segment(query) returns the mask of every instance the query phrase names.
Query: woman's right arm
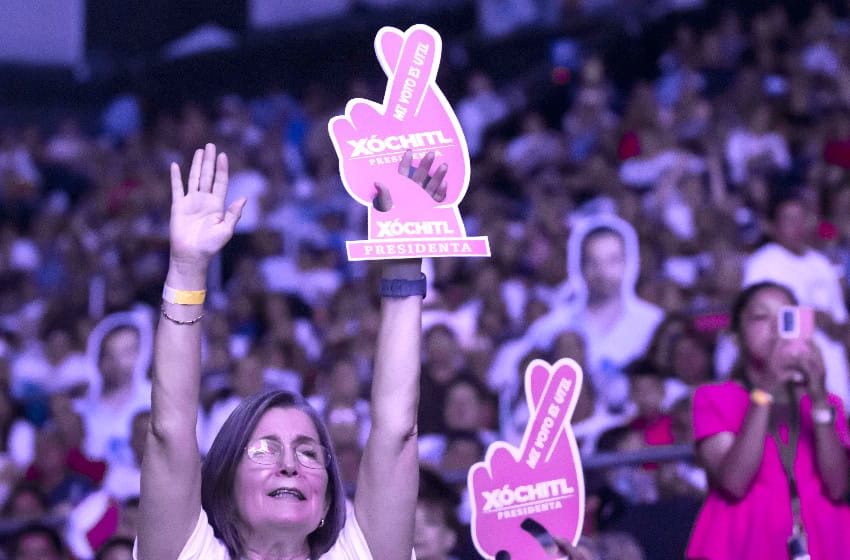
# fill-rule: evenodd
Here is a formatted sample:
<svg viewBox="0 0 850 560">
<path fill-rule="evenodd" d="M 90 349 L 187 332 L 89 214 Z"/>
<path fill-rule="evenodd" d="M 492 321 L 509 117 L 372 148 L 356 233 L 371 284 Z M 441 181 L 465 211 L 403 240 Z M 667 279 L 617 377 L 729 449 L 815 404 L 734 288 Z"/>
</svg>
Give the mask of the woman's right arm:
<svg viewBox="0 0 850 560">
<path fill-rule="evenodd" d="M 751 401 L 742 425 L 738 433 L 722 432 L 708 437 L 698 442 L 696 451 L 698 457 L 714 486 L 735 500 L 740 500 L 746 495 L 761 465 L 764 451 L 765 439 L 769 429 L 770 404 L 758 404 Z"/>
<path fill-rule="evenodd" d="M 177 557 L 193 531 L 199 517 L 201 505 L 200 457 L 195 430 L 198 410 L 201 361 L 201 323 L 198 319 L 203 313 L 203 304 L 179 304 L 163 301 L 162 313 L 156 333 L 154 352 L 155 365 L 152 388 L 151 428 L 146 441 L 142 464 L 138 548 L 140 560 L 155 560 Z M 171 164 L 172 200 L 170 230 L 171 253 L 166 286 L 179 291 L 205 290 L 208 261 L 229 240 L 244 205 L 244 200 L 236 201 L 224 212 L 224 201 L 227 185 L 227 160 L 223 153 L 216 157 L 215 146 L 210 144 L 195 153 L 185 190 L 178 165 Z"/>
</svg>

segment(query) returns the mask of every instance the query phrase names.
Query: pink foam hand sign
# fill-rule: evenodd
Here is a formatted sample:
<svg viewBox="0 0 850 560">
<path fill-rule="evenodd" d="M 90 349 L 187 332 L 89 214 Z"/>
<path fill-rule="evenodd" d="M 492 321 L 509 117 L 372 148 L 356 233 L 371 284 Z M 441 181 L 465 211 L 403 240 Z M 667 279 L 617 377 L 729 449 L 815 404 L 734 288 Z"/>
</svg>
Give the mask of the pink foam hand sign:
<svg viewBox="0 0 850 560">
<path fill-rule="evenodd" d="M 472 505 L 472 537 L 478 552 L 488 559 L 551 560 L 555 547 L 551 535 L 576 543 L 581 533 L 584 514 L 584 484 L 578 449 L 571 427 L 570 422 L 581 387 L 582 371 L 575 361 L 564 357 L 553 365 L 539 359 L 531 362 L 525 372 L 525 392 L 530 411 L 530 418 L 519 448 L 504 442 L 495 442 L 489 447 L 484 461 L 474 464 L 468 474 L 468 487 Z"/>
<path fill-rule="evenodd" d="M 353 198 L 368 208 L 368 240 L 348 241 L 347 246 L 349 260 L 376 260 L 396 258 L 435 256 L 490 256 L 487 237 L 467 237 L 458 208 L 469 184 L 470 166 L 467 144 L 455 114 L 436 82 L 442 47 L 441 37 L 434 29 L 424 25 L 415 25 L 405 31 L 385 26 L 377 33 L 374 45 L 378 59 L 388 79 L 382 104 L 356 97 L 347 103 L 344 115 L 332 118 L 327 126 L 339 160 L 340 173 L 346 189 Z M 445 163 L 447 191 L 444 200 L 436 201 L 416 183 L 398 172 L 400 162 L 407 151 L 411 151 L 414 167 L 428 153 L 434 153 L 434 169 Z M 393 204 L 388 211 L 378 211 L 372 204 L 375 193 L 375 182 L 383 183 L 390 191 Z"/>
</svg>

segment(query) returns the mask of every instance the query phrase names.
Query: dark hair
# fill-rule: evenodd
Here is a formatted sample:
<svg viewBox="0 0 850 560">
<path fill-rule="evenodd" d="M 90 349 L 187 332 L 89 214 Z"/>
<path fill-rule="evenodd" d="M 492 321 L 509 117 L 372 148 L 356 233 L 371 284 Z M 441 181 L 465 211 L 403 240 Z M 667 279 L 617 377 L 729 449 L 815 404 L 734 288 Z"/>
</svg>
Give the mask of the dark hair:
<svg viewBox="0 0 850 560">
<path fill-rule="evenodd" d="M 641 377 L 651 377 L 662 381 L 666 376 L 666 372 L 664 372 L 650 359 L 646 357 L 641 357 L 630 362 L 625 366 L 624 371 L 628 378 Z"/>
<path fill-rule="evenodd" d="M 796 298 L 793 293 L 787 286 L 771 281 L 763 281 L 748 286 L 738 293 L 732 305 L 730 327 L 732 332 L 737 335 L 741 335 L 741 324 L 744 311 L 749 305 L 753 298 L 760 292 L 766 289 L 775 289 L 781 291 L 786 294 L 793 305 L 798 303 Z M 745 374 L 745 361 L 746 349 L 740 346 L 738 356 L 730 373 L 730 377 L 742 381 L 746 386 L 748 382 Z"/>
<path fill-rule="evenodd" d="M 773 281 L 763 281 L 748 286 L 738 293 L 732 305 L 730 329 L 736 334 L 740 334 L 742 316 L 744 311 L 750 303 L 756 294 L 765 289 L 774 289 L 779 290 L 786 294 L 793 305 L 797 305 L 797 300 L 792 291 L 786 286 Z"/>
<path fill-rule="evenodd" d="M 610 234 L 615 236 L 620 240 L 623 245 L 625 245 L 625 240 L 622 233 L 610 226 L 604 225 L 600 225 L 589 230 L 584 236 L 581 241 L 580 256 L 580 262 L 583 264 L 585 260 L 587 246 L 591 240 L 597 237 Z"/>
<path fill-rule="evenodd" d="M 797 203 L 804 204 L 805 200 L 802 189 L 798 185 L 798 181 L 795 176 L 788 174 L 775 174 L 768 178 L 771 188 L 766 211 L 768 219 L 774 223 L 780 211 L 785 204 L 792 203 Z"/>
<path fill-rule="evenodd" d="M 604 431 L 598 438 L 596 446 L 598 452 L 612 452 L 617 451 L 620 445 L 633 433 L 631 428 L 627 426 L 615 426 Z"/>
<path fill-rule="evenodd" d="M 299 395 L 287 391 L 273 390 L 256 394 L 242 401 L 225 422 L 207 454 L 202 467 L 202 506 L 217 537 L 222 540 L 232 557 L 241 557 L 244 553 L 244 544 L 238 532 L 239 515 L 235 505 L 234 486 L 236 471 L 250 437 L 263 415 L 272 408 L 294 408 L 307 414 L 315 425 L 321 444 L 329 450 L 330 462 L 327 468 L 328 479 L 327 496 L 329 507 L 323 525 L 307 536 L 311 557 L 316 559 L 332 547 L 345 523 L 345 496 L 337 460 L 327 428 L 316 411 Z"/>
<path fill-rule="evenodd" d="M 133 551 L 133 540 L 127 537 L 113 537 L 109 539 L 97 549 L 94 560 L 103 560 L 108 552 L 113 549 L 120 548 L 124 548 L 129 551 Z"/>
<path fill-rule="evenodd" d="M 30 494 L 35 497 L 44 511 L 48 511 L 48 502 L 47 497 L 43 491 L 34 482 L 26 480 L 21 480 L 13 486 L 6 500 L 0 513 L 3 517 L 8 517 L 12 515 L 16 499 L 21 495 Z"/>
<path fill-rule="evenodd" d="M 481 380 L 468 370 L 462 370 L 447 382 L 444 391 L 446 396 L 457 386 L 462 385 L 466 385 L 471 387 L 480 401 L 485 402 L 493 395 L 485 384 Z"/>
<path fill-rule="evenodd" d="M 461 534 L 462 526 L 457 516 L 456 511 L 461 502 L 460 497 L 453 487 L 436 471 L 426 466 L 420 466 L 419 473 L 419 482 L 418 501 L 432 506 L 439 510 L 445 524 L 457 535 Z"/>
<path fill-rule="evenodd" d="M 32 535 L 41 535 L 47 538 L 51 546 L 57 554 L 61 555 L 64 550 L 62 539 L 56 528 L 39 521 L 35 521 L 26 525 L 15 533 L 10 550 L 12 558 L 16 557 L 21 543 L 24 537 Z"/>
</svg>

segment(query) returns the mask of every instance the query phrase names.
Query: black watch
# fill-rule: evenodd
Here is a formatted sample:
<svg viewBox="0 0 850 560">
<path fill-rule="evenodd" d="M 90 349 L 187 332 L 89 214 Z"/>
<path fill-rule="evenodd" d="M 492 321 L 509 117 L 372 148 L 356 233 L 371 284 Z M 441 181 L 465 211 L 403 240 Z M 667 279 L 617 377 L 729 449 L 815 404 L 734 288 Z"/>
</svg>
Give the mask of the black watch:
<svg viewBox="0 0 850 560">
<path fill-rule="evenodd" d="M 381 279 L 380 284 L 379 293 L 381 297 L 391 297 L 398 298 L 418 295 L 424 298 L 426 294 L 426 277 L 423 272 L 418 280 L 393 279 Z"/>
</svg>

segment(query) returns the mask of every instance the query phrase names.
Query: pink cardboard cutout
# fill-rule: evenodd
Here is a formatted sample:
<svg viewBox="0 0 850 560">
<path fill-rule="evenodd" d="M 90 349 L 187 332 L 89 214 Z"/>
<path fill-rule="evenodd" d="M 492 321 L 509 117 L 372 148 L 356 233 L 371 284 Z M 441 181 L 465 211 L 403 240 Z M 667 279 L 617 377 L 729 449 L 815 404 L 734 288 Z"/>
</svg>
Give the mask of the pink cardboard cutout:
<svg viewBox="0 0 850 560">
<path fill-rule="evenodd" d="M 536 526 L 541 526 L 551 535 L 566 539 L 576 544 L 581 533 L 584 514 L 584 482 L 578 449 L 571 427 L 570 422 L 582 385 L 582 370 L 574 360 L 564 358 L 552 365 L 538 359 L 531 362 L 525 372 L 525 392 L 530 412 L 530 418 L 519 449 L 504 442 L 495 442 L 489 447 L 484 461 L 474 464 L 468 474 L 468 485 L 472 506 L 472 537 L 478 552 L 488 559 L 552 560 L 543 547 L 544 537 L 534 535 Z"/>
<path fill-rule="evenodd" d="M 368 208 L 368 240 L 348 241 L 347 246 L 349 260 L 379 260 L 397 258 L 451 256 L 490 256 L 487 237 L 467 237 L 458 208 L 469 184 L 470 165 L 467 145 L 458 121 L 450 105 L 435 81 L 440 60 L 442 45 L 439 33 L 426 25 L 414 25 L 404 32 L 392 27 L 384 27 L 377 34 L 374 42 L 376 54 L 388 81 L 382 105 L 362 98 L 351 99 L 346 106 L 345 114 L 330 119 L 328 129 L 338 157 L 342 181 L 350 195 Z M 442 163 L 448 164 L 447 180 L 448 190 L 445 200 L 436 203 L 417 183 L 397 173 L 402 154 L 412 149 L 414 165 L 428 152 L 435 152 L 434 170 Z M 390 191 L 394 205 L 389 211 L 381 212 L 373 208 L 372 200 L 376 192 L 374 182 L 382 182 Z"/>
</svg>

